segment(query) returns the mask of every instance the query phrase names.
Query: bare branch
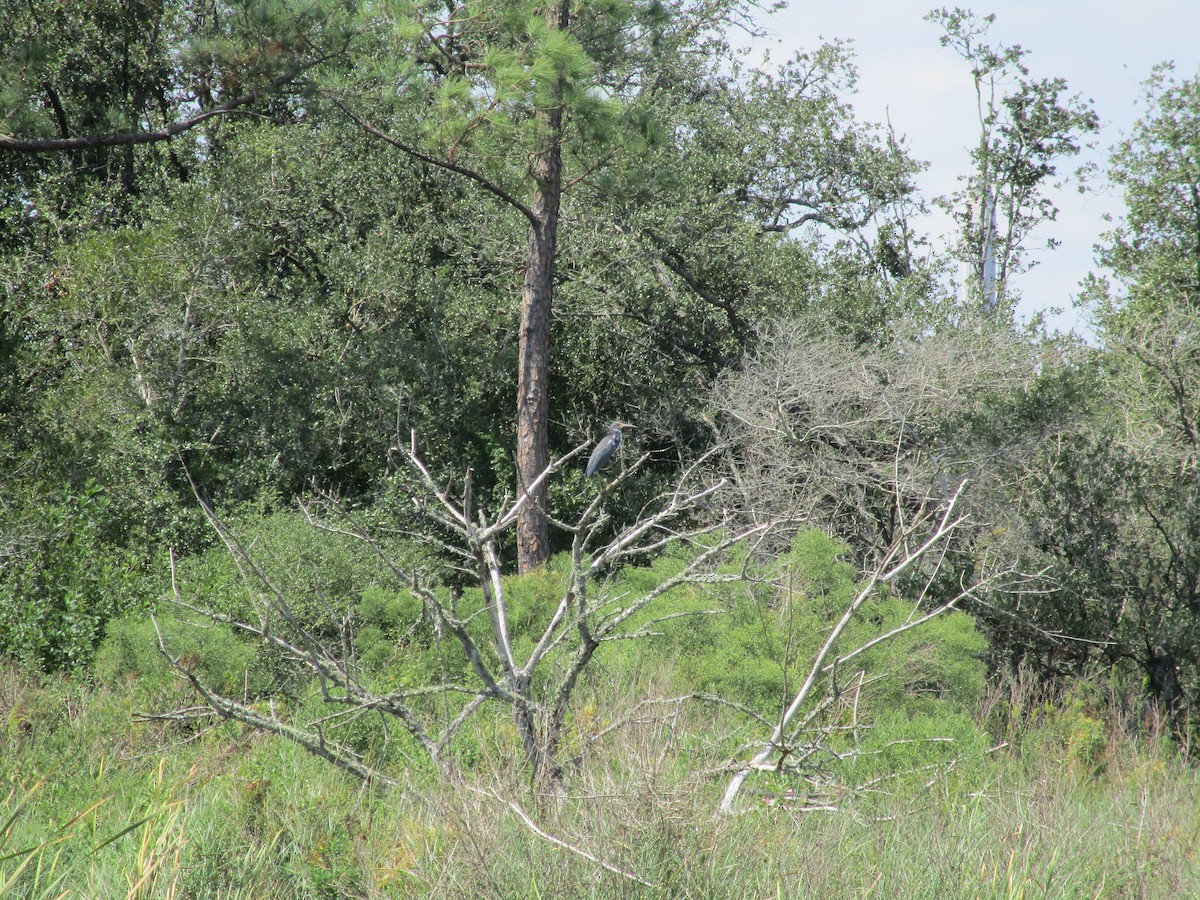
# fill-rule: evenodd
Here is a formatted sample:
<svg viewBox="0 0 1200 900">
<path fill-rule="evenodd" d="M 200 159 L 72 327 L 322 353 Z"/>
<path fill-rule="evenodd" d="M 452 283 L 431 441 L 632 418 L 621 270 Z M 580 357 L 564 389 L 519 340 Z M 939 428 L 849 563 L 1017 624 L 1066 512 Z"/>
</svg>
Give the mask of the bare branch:
<svg viewBox="0 0 1200 900">
<path fill-rule="evenodd" d="M 955 508 L 967 485 L 965 478 L 943 509 L 936 528 L 930 536 L 914 549 L 902 553 L 903 540 L 894 544 L 878 568 L 871 572 L 866 582 L 847 606 L 813 659 L 808 674 L 767 740 L 749 762 L 735 773 L 726 791 L 720 807 L 723 813 L 732 813 L 741 788 L 749 774 L 757 767 L 765 764 L 780 749 L 784 747 L 784 740 L 793 719 L 807 700 L 819 676 L 826 671 L 825 661 L 864 602 L 873 595 L 878 587 L 888 584 L 938 546 L 965 520 L 955 515 Z M 919 519 L 912 522 L 910 532 L 922 523 Z M 949 603 L 942 606 L 938 612 L 944 612 L 954 604 Z M 899 628 L 892 633 L 898 634 L 909 629 Z"/>
<path fill-rule="evenodd" d="M 430 155 L 398 139 L 372 124 L 357 114 L 341 98 L 331 97 L 333 101 L 345 115 L 365 132 L 383 141 L 411 157 L 427 164 L 462 176 L 477 184 L 489 193 L 523 215 L 535 228 L 539 223 L 534 211 L 502 187 L 476 170 L 452 161 Z"/>
<path fill-rule="evenodd" d="M 169 140 L 215 117 L 246 112 L 245 108 L 266 97 L 276 94 L 280 89 L 293 84 L 305 72 L 326 61 L 329 57 L 323 57 L 295 68 L 284 75 L 272 80 L 266 87 L 255 89 L 158 130 L 141 132 L 116 132 L 102 135 L 50 138 L 20 138 L 9 135 L 0 135 L 0 150 L 25 153 L 44 153 L 114 146 L 128 146 Z"/>
<path fill-rule="evenodd" d="M 224 718 L 239 721 L 261 730 L 276 734 L 296 744 L 367 782 L 387 784 L 396 784 L 395 779 L 381 773 L 364 763 L 349 751 L 337 745 L 330 745 L 319 729 L 315 735 L 289 725 L 274 716 L 263 716 L 248 706 L 220 695 L 206 687 L 196 675 L 169 652 L 163 635 L 156 618 L 152 616 L 160 651 L 171 667 L 185 678 L 210 707 Z"/>
<path fill-rule="evenodd" d="M 366 542 L 402 586 L 420 601 L 437 640 L 448 634 L 473 675 L 472 683 L 439 682 L 387 691 L 373 689 L 361 679 L 350 615 L 347 611 L 335 638 L 320 639 L 295 614 L 283 589 L 274 583 L 247 546 L 220 521 L 215 511 L 198 497 L 202 510 L 238 567 L 260 613 L 257 624 L 188 602 L 173 579 L 175 600 L 180 607 L 251 635 L 307 668 L 316 676 L 323 701 L 343 709 L 302 728 L 249 711 L 209 689 L 202 695 L 216 712 L 280 734 L 330 758 L 346 756 L 326 743 L 320 726 L 377 711 L 400 723 L 444 772 L 448 764 L 443 758 L 452 738 L 482 705 L 491 699 L 510 705 L 524 753 L 539 778 L 561 778 L 557 754 L 576 686 L 603 641 L 646 636 L 658 625 L 685 615 L 714 614 L 717 610 L 661 615 L 623 635 L 618 630 L 632 617 L 684 583 L 728 584 L 743 579 L 746 573 L 713 571 L 724 554 L 740 541 L 765 534 L 767 523 L 730 531 L 705 508 L 723 483 L 693 485 L 710 454 L 687 469 L 673 488 L 663 493 L 641 518 L 591 554 L 587 549 L 605 522 L 604 501 L 650 458 L 647 453 L 602 486 L 568 530 L 572 535 L 571 567 L 561 598 L 525 660 L 517 657 L 498 540 L 515 524 L 523 505 L 556 471 L 589 446 L 585 443 L 552 462 L 517 498 L 492 517 L 473 501 L 469 472 L 461 502 L 437 482 L 417 452 L 415 433 L 408 447 L 395 447 L 415 473 L 418 508 L 427 519 L 447 527 L 452 537 L 423 538 L 446 554 L 447 545 L 472 566 L 460 566 L 482 593 L 483 608 L 459 614 L 459 592 L 446 597 L 389 556 L 370 531 L 334 495 L 320 494 L 325 508 L 338 519 L 330 524 L 313 504 L 303 505 L 307 519 L 321 528 Z M 681 571 L 618 608 L 625 598 L 598 575 L 630 557 L 660 553 L 674 544 L 692 547 L 694 556 Z M 486 650 L 471 619 L 486 615 L 489 635 Z M 432 699 L 439 698 L 436 729 L 433 723 Z M 489 662 L 493 651 L 500 670 L 494 674 Z"/>
<path fill-rule="evenodd" d="M 493 792 L 472 788 L 477 793 L 483 794 L 505 804 L 516 813 L 526 826 L 535 834 L 545 840 L 587 860 L 610 872 L 649 888 L 657 889 L 659 885 L 645 880 L 632 872 L 624 870 L 595 856 L 589 852 L 567 842 L 545 831 L 515 802 L 506 800 Z"/>
</svg>

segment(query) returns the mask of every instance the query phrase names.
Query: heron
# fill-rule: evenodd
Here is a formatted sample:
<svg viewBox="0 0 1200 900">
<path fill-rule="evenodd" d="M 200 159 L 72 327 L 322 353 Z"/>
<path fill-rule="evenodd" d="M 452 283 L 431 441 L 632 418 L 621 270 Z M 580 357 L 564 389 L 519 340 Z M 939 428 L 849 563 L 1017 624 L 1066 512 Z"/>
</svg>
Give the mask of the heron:
<svg viewBox="0 0 1200 900">
<path fill-rule="evenodd" d="M 608 464 L 619 449 L 622 439 L 622 428 L 633 428 L 630 424 L 619 421 L 615 421 L 610 424 L 607 434 L 598 442 L 589 459 L 586 469 L 586 475 L 590 477 Z"/>
</svg>

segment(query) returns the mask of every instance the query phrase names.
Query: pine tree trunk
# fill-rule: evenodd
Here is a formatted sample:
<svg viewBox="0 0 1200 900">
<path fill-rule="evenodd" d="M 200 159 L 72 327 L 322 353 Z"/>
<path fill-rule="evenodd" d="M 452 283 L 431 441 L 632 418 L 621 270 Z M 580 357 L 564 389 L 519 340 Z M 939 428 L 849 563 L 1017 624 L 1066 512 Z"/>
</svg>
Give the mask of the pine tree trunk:
<svg viewBox="0 0 1200 900">
<path fill-rule="evenodd" d="M 529 165 L 536 189 L 531 207 L 535 221 L 529 231 L 523 288 L 519 354 L 516 467 L 518 497 L 548 466 L 549 358 L 551 314 L 554 287 L 556 243 L 562 183 L 561 149 L 562 127 L 562 83 L 557 84 L 554 104 L 537 115 L 541 146 Z M 546 513 L 546 484 L 542 483 L 524 504 L 517 527 L 518 572 L 525 573 L 545 564 L 551 554 Z M 548 9 L 547 18 L 553 28 L 564 28 L 568 20 L 569 0 Z"/>
</svg>

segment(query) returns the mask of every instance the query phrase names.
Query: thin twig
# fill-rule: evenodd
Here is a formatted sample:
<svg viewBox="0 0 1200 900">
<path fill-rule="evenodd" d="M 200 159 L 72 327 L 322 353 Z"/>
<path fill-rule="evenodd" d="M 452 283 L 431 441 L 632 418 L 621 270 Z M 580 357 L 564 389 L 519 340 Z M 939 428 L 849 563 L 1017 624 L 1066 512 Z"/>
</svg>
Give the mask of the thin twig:
<svg viewBox="0 0 1200 900">
<path fill-rule="evenodd" d="M 474 792 L 483 794 L 505 804 L 517 814 L 531 831 L 543 839 L 583 858 L 608 871 L 647 887 L 657 889 L 659 885 L 648 881 L 629 871 L 624 870 L 599 858 L 585 850 L 569 843 L 545 831 L 515 802 L 504 799 L 493 792 L 471 787 Z"/>
</svg>

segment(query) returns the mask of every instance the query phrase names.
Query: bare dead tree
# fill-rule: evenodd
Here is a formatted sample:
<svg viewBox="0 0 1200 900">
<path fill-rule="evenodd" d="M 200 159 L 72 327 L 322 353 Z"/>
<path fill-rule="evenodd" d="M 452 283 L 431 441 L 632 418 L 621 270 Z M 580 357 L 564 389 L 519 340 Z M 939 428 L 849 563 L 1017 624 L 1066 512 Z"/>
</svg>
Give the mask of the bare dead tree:
<svg viewBox="0 0 1200 900">
<path fill-rule="evenodd" d="M 936 335 L 899 333 L 883 347 L 864 347 L 796 321 L 767 334 L 755 358 L 724 380 L 715 398 L 723 415 L 718 431 L 730 454 L 734 498 L 726 502 L 755 521 L 799 520 L 814 525 L 845 543 L 862 575 L 860 587 L 830 625 L 816 654 L 802 663 L 797 680 L 768 734 L 737 764 L 720 809 L 732 812 L 743 784 L 755 770 L 813 773 L 835 745 L 853 747 L 855 741 L 830 740 L 848 727 L 858 736 L 858 704 L 866 673 L 854 670 L 854 661 L 868 651 L 972 601 L 993 599 L 1001 592 L 1038 592 L 1037 576 L 1020 576 L 1020 549 L 1002 543 L 1013 530 L 994 527 L 1008 518 L 999 484 L 1004 468 L 996 463 L 1038 435 L 975 435 L 972 423 L 988 421 L 989 404 L 1032 383 L 1039 368 L 1035 348 L 1010 333 L 981 322 Z M 868 602 L 886 593 L 912 605 L 903 624 L 884 627 L 851 647 L 842 646 L 846 632 Z"/>
<path fill-rule="evenodd" d="M 764 337 L 756 357 L 723 380 L 714 399 L 721 411 L 720 436 L 732 455 L 734 494 L 728 504 L 759 520 L 797 519 L 822 527 L 846 543 L 861 566 L 872 567 L 888 556 L 905 530 L 905 523 L 932 495 L 948 499 L 963 478 L 969 478 L 972 491 L 958 501 L 964 507 L 989 486 L 988 454 L 997 448 L 955 432 L 957 425 L 1004 393 L 1031 383 L 1039 365 L 1033 347 L 1009 333 L 984 325 L 931 336 L 896 337 L 885 347 L 862 347 L 803 321 L 784 324 Z"/>
<path fill-rule="evenodd" d="M 797 769 L 818 752 L 831 729 L 813 724 L 833 705 L 846 702 L 839 694 L 836 677 L 838 672 L 851 683 L 858 680 L 858 689 L 847 692 L 854 707 L 866 673 L 846 671 L 856 658 L 875 647 L 947 613 L 978 592 L 1008 579 L 1015 589 L 1022 582 L 1005 563 L 995 568 L 987 558 L 980 559 L 970 574 L 961 575 L 957 590 L 949 595 L 931 595 L 931 589 L 938 580 L 956 532 L 968 525 L 968 516 L 960 507 L 968 482 L 960 479 L 949 498 L 930 497 L 902 527 L 901 532 L 836 619 L 821 645 L 807 665 L 807 673 L 769 734 L 746 762 L 737 765 L 720 806 L 721 813 L 733 813 L 742 786 L 753 772 Z M 847 649 L 840 645 L 844 634 L 865 603 L 885 589 L 895 589 L 904 574 L 915 571 L 919 578 L 906 580 L 905 597 L 912 609 L 903 623 L 882 629 L 876 635 Z M 825 698 L 815 699 L 819 684 L 829 686 Z"/>
<path fill-rule="evenodd" d="M 475 507 L 469 470 L 457 495 L 436 481 L 417 451 L 415 436 L 409 447 L 394 448 L 414 474 L 413 504 L 430 527 L 427 539 L 439 556 L 451 558 L 482 593 L 482 609 L 466 609 L 460 591 L 442 592 L 429 573 L 397 563 L 356 516 L 330 495 L 305 507 L 312 522 L 366 542 L 391 571 L 396 586 L 418 598 L 437 641 L 455 650 L 467 664 L 470 678 L 388 690 L 372 687 L 356 660 L 353 616 L 345 616 L 335 639 L 319 636 L 301 622 L 285 592 L 274 584 L 246 545 L 202 502 L 206 515 L 238 565 L 252 594 L 256 617 L 231 616 L 188 600 L 176 585 L 174 603 L 189 611 L 253 637 L 313 674 L 325 703 L 341 709 L 319 720 L 300 723 L 217 694 L 180 660 L 170 659 L 215 713 L 276 734 L 364 779 L 389 781 L 347 746 L 327 736 L 337 723 L 373 713 L 400 725 L 444 775 L 456 774 L 448 751 L 451 740 L 482 705 L 495 702 L 509 706 L 524 755 L 540 783 L 551 786 L 561 781 L 560 747 L 576 687 L 604 642 L 647 636 L 655 628 L 640 615 L 681 584 L 735 582 L 742 574 L 718 571 L 717 564 L 733 546 L 766 530 L 766 524 L 730 529 L 728 515 L 709 507 L 727 483 L 703 478 L 710 456 L 691 465 L 635 522 L 610 535 L 604 503 L 646 460 L 645 456 L 603 486 L 574 523 L 554 522 L 571 537 L 568 571 L 557 607 L 535 634 L 524 634 L 519 653 L 501 560 L 500 540 L 514 530 L 524 508 L 558 470 L 583 450 L 586 444 L 551 462 L 527 489 L 492 515 Z M 685 568 L 639 595 L 617 593 L 611 582 L 615 570 L 678 545 L 693 549 Z"/>
</svg>

